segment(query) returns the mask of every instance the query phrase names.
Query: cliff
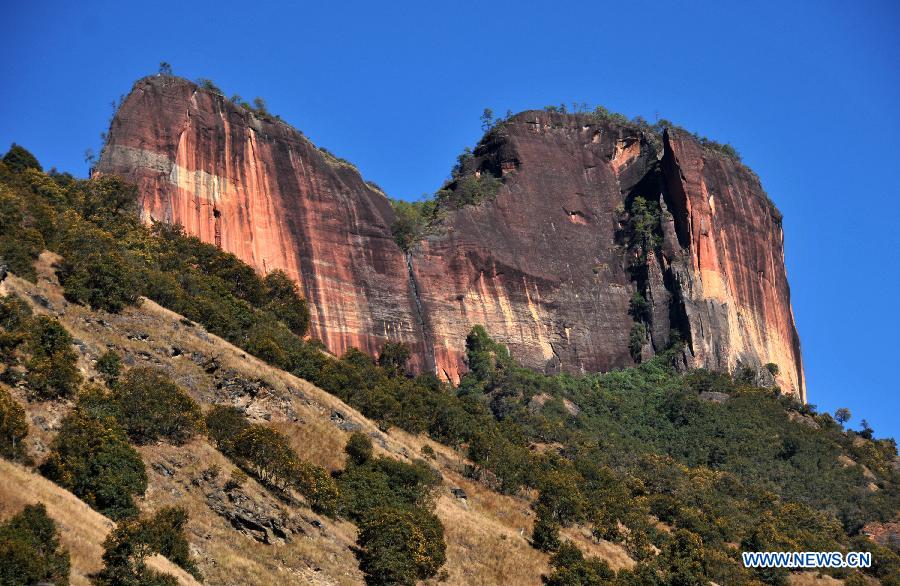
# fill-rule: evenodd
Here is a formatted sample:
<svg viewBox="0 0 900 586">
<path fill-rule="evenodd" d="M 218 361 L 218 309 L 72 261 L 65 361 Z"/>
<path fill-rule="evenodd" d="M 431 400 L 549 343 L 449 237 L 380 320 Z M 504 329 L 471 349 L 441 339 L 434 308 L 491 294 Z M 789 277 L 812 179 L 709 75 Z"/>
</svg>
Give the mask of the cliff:
<svg viewBox="0 0 900 586">
<path fill-rule="evenodd" d="M 684 364 L 733 371 L 747 367 L 761 378 L 771 377 L 763 365 L 776 364 L 781 388 L 805 395 L 802 366 L 783 261 L 783 236 L 777 216 L 754 174 L 739 163 L 706 149 L 686 133 L 669 131 L 662 141 L 641 129 L 581 115 L 526 111 L 498 126 L 484 138 L 461 172 L 474 176 L 492 175 L 503 180 L 496 194 L 475 205 L 445 208 L 421 240 L 404 253 L 391 239 L 392 210 L 384 194 L 365 183 L 354 167 L 321 151 L 288 125 L 237 107 L 223 97 L 181 79 L 157 76 L 138 81 L 115 117 L 97 171 L 121 175 L 139 185 L 143 218 L 182 224 L 186 230 L 235 254 L 263 272 L 280 268 L 299 281 L 312 307 L 312 333 L 338 354 L 352 345 L 373 353 L 389 338 L 410 344 L 416 369 L 432 369 L 453 381 L 464 371 L 464 338 L 473 324 L 482 324 L 522 362 L 542 371 L 595 371 L 630 365 L 667 347 L 673 330 L 685 340 Z M 654 208 L 653 245 L 636 254 L 631 229 L 637 197 Z M 636 312 L 635 297 L 646 307 Z"/>
</svg>

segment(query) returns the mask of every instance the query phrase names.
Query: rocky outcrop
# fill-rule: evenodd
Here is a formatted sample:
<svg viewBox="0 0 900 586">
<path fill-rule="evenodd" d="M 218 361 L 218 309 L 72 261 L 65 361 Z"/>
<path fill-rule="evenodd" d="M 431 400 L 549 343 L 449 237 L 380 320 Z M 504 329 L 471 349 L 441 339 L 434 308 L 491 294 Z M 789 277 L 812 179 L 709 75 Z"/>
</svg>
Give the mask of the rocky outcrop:
<svg viewBox="0 0 900 586">
<path fill-rule="evenodd" d="M 451 381 L 464 372 L 464 339 L 473 324 L 481 324 L 526 365 L 548 372 L 585 372 L 630 365 L 669 347 L 673 330 L 686 341 L 684 364 L 751 373 L 758 381 L 773 380 L 767 363 L 784 389 L 804 395 L 803 372 L 783 261 L 783 237 L 779 220 L 754 174 L 735 160 L 708 150 L 687 134 L 673 130 L 663 138 L 635 127 L 585 116 L 533 111 L 516 115 L 487 134 L 462 172 L 503 179 L 497 194 L 477 204 L 443 210 L 440 220 L 406 254 L 392 240 L 390 227 L 395 217 L 384 194 L 366 183 L 352 166 L 316 148 L 297 131 L 278 121 L 235 106 L 221 96 L 181 79 L 159 76 L 138 81 L 114 119 L 97 171 L 122 175 L 138 184 L 144 218 L 183 224 L 186 230 L 239 256 L 262 272 L 280 268 L 299 281 L 312 307 L 312 333 L 336 354 L 353 345 L 374 354 L 387 339 L 405 341 L 412 347 L 415 369 L 432 369 Z M 637 256 L 629 239 L 629 207 L 640 196 L 659 211 L 653 247 Z M 646 307 L 637 315 L 633 308 L 636 292 Z"/>
<path fill-rule="evenodd" d="M 280 121 L 239 108 L 222 96 L 179 78 L 156 76 L 138 81 L 114 118 L 97 172 L 122 175 L 138 185 L 143 219 L 179 223 L 188 232 L 233 253 L 263 273 L 280 268 L 300 283 L 311 307 L 311 332 L 337 354 L 353 346 L 374 354 L 386 339 L 401 339 L 413 345 L 416 356 L 423 356 L 422 335 L 409 291 L 405 256 L 393 242 L 390 228 L 394 215 L 384 194 L 367 184 L 353 166 L 319 149 L 297 131 Z"/>
</svg>

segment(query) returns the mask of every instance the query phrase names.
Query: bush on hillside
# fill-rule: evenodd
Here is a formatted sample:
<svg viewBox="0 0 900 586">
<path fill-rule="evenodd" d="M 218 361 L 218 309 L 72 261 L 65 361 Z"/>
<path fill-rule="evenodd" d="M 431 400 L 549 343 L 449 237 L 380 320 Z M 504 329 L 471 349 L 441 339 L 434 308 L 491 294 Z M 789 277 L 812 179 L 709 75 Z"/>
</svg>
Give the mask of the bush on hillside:
<svg viewBox="0 0 900 586">
<path fill-rule="evenodd" d="M 72 396 L 81 382 L 82 378 L 77 367 L 77 355 L 72 348 L 73 338 L 56 319 L 44 315 L 40 315 L 33 318 L 27 326 L 28 331 L 23 350 L 29 356 L 25 363 L 27 381 L 29 390 L 39 399 L 50 399 Z"/>
<path fill-rule="evenodd" d="M 178 580 L 173 576 L 159 573 L 147 567 L 145 557 L 160 553 L 195 576 L 198 580 L 202 578 L 194 562 L 190 557 L 184 530 L 188 517 L 183 509 L 176 507 L 164 507 L 148 518 L 120 521 L 104 542 L 103 569 L 91 578 L 96 586 L 177 586 Z"/>
<path fill-rule="evenodd" d="M 51 583 L 60 586 L 69 585 L 70 561 L 69 554 L 61 548 L 55 523 L 47 514 L 45 506 L 40 504 L 25 506 L 23 510 L 5 522 L 0 523 L 0 586 L 17 586 L 25 584 Z"/>
<path fill-rule="evenodd" d="M 150 368 L 141 367 L 129 370 L 113 388 L 113 400 L 117 403 L 119 412 L 118 418 L 132 440 L 139 444 L 145 444 L 162 438 L 177 445 L 185 443 L 203 428 L 203 417 L 199 406 L 186 392 L 160 371 Z"/>
<path fill-rule="evenodd" d="M 446 560 L 446 549 L 443 526 L 435 515 L 421 509 L 384 506 L 374 510 L 361 522 L 358 540 L 360 568 L 365 574 L 367 584 L 376 585 L 394 584 L 410 586 L 434 576 Z"/>
<path fill-rule="evenodd" d="M 143 495 L 147 486 L 147 478 L 143 462 L 140 456 L 128 442 L 125 432 L 113 418 L 99 419 L 80 407 L 76 407 L 62 422 L 60 429 L 50 446 L 50 453 L 39 469 L 43 475 L 79 497 L 93 508 L 114 519 L 121 519 L 138 513 L 132 497 Z"/>
</svg>

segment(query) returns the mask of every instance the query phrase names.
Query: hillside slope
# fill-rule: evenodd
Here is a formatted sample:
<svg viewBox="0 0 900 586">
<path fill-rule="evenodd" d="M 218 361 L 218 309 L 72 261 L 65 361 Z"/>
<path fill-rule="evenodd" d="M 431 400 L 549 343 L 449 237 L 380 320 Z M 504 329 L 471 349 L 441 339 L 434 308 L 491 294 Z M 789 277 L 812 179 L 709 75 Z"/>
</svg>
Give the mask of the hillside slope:
<svg viewBox="0 0 900 586">
<path fill-rule="evenodd" d="M 79 366 L 86 376 L 96 376 L 94 361 L 109 348 L 118 351 L 128 366 L 146 365 L 162 369 L 203 404 L 226 403 L 244 407 L 251 418 L 285 432 L 300 455 L 333 471 L 344 466 L 343 446 L 350 431 L 361 430 L 374 437 L 376 450 L 402 460 L 420 457 L 423 445 L 430 445 L 437 457 L 432 461 L 444 478 L 435 510 L 445 526 L 447 543 L 446 584 L 540 584 L 540 574 L 548 572 L 547 555 L 532 548 L 529 542 L 533 517 L 529 500 L 495 494 L 462 474 L 466 461 L 456 452 L 424 438 L 412 436 L 395 428 L 386 433 L 345 403 L 309 383 L 266 364 L 151 301 L 115 314 L 96 312 L 64 300 L 52 267 L 57 257 L 45 252 L 37 262 L 38 278 L 35 284 L 10 274 L 0 286 L 0 294 L 14 293 L 29 301 L 35 312 L 53 315 L 74 335 L 80 355 Z M 204 439 L 200 438 L 181 448 L 162 443 L 141 448 L 151 483 L 139 506 L 148 512 L 173 503 L 185 507 L 191 515 L 188 530 L 192 551 L 208 584 L 270 584 L 274 575 L 304 583 L 357 584 L 363 580 L 351 548 L 356 538 L 356 528 L 346 521 L 332 521 L 306 510 L 285 506 L 250 478 L 240 490 L 252 505 L 248 519 L 275 519 L 278 526 L 288 527 L 289 543 L 269 532 L 267 545 L 252 536 L 253 531 L 239 531 L 213 507 L 234 512 L 231 496 L 221 499 L 223 485 L 234 466 Z M 39 460 L 67 406 L 52 402 L 23 402 L 32 421 L 28 450 Z M 585 551 L 608 560 L 613 568 L 631 567 L 633 562 L 619 545 L 590 539 L 588 533 L 574 527 L 566 532 Z M 99 559 L 101 536 L 90 540 L 92 561 L 82 566 L 93 572 Z M 11 494 L 26 489 L 16 480 L 7 487 Z M 454 497 L 451 488 L 463 488 L 467 499 Z M 224 472 L 213 480 L 207 472 L 215 466 Z M 83 504 L 79 510 L 88 514 L 100 516 Z"/>
<path fill-rule="evenodd" d="M 47 508 L 48 515 L 55 521 L 60 532 L 61 545 L 70 553 L 72 563 L 71 582 L 72 586 L 82 586 L 90 583 L 88 577 L 102 568 L 103 541 L 114 526 L 113 522 L 93 509 L 70 493 L 48 480 L 22 466 L 0 458 L 0 521 L 10 517 L 19 512 L 26 505 L 42 502 Z M 199 586 L 198 582 L 189 574 L 162 556 L 156 555 L 148 559 L 147 563 L 152 569 L 175 576 L 182 586 Z"/>
</svg>

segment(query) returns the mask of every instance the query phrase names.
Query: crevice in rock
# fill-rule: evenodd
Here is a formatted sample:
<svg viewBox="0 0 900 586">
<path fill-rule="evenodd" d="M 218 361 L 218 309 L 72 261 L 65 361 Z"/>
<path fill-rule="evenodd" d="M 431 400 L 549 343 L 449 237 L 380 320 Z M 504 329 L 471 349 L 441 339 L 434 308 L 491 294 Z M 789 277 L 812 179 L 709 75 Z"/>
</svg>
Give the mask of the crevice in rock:
<svg viewBox="0 0 900 586">
<path fill-rule="evenodd" d="M 417 320 L 421 330 L 424 347 L 424 356 L 426 363 L 426 367 L 430 372 L 434 372 L 436 368 L 435 363 L 435 353 L 433 340 L 428 326 L 420 296 L 418 283 L 416 279 L 412 264 L 412 255 L 408 250 L 405 254 L 408 277 L 409 287 L 410 292 L 413 298 Z"/>
</svg>

